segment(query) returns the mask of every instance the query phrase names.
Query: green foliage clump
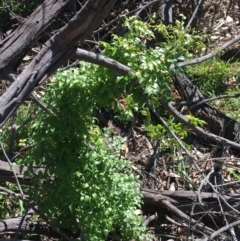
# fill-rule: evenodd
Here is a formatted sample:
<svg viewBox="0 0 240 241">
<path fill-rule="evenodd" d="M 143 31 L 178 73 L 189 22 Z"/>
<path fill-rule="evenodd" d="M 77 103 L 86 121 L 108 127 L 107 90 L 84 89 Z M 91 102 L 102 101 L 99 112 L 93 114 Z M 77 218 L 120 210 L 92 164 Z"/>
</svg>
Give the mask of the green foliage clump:
<svg viewBox="0 0 240 241">
<path fill-rule="evenodd" d="M 168 135 L 168 131 L 160 124 L 150 124 L 145 123 L 144 125 L 145 129 L 148 133 L 149 136 L 153 139 L 164 140 L 161 146 L 161 149 L 171 148 L 172 152 L 176 145 L 178 145 L 177 143 L 173 145 L 173 139 Z M 187 136 L 187 132 L 182 123 L 176 123 L 173 117 L 169 117 L 167 120 L 169 128 L 173 129 L 175 134 L 181 139 L 185 138 Z"/>
<path fill-rule="evenodd" d="M 0 194 L 0 219 L 3 219 L 8 218 L 19 213 L 18 211 L 18 207 L 16 204 L 16 198 L 10 195 L 2 194 Z M 8 189 L 9 189 L 16 192 L 18 189 L 17 185 L 7 182 L 6 183 L 2 183 L 1 185 Z"/>
<path fill-rule="evenodd" d="M 130 90 L 135 102 L 143 103 L 144 101 L 142 93 L 142 88 L 145 94 L 152 100 L 157 107 L 159 104 L 159 100 L 164 101 L 168 101 L 171 97 L 171 78 L 175 71 L 174 65 L 179 61 L 190 58 L 191 54 L 189 52 L 195 45 L 194 39 L 188 34 L 183 31 L 183 26 L 180 22 L 176 27 L 164 26 L 163 24 L 155 25 L 148 24 L 138 20 L 134 17 L 126 20 L 124 26 L 128 28 L 128 32 L 123 37 L 114 35 L 113 38 L 113 42 L 109 43 L 102 42 L 100 43 L 104 48 L 104 55 L 112 58 L 126 65 L 135 71 L 134 81 L 129 82 L 129 76 L 125 77 L 118 77 L 118 84 Z M 165 40 L 164 42 L 157 42 L 156 37 L 156 33 L 163 35 Z M 154 42 L 154 47 L 148 47 L 152 42 Z"/>
<path fill-rule="evenodd" d="M 240 122 L 240 98 L 239 100 L 240 87 L 234 83 L 226 89 L 224 94 L 226 94 L 230 96 L 236 96 L 232 98 L 230 98 L 218 99 L 213 101 L 212 104 L 231 118 L 239 122 Z"/>
<path fill-rule="evenodd" d="M 96 125 L 95 115 L 99 108 L 104 106 L 119 111 L 122 118 L 126 120 L 133 117 L 134 112 L 141 112 L 151 124 L 151 115 L 145 104 L 148 100 L 156 108 L 160 108 L 160 101 L 169 101 L 171 97 L 171 77 L 175 70 L 174 66 L 179 61 L 191 56 L 185 48 L 185 42 L 190 47 L 195 45 L 189 35 L 184 33 L 181 23 L 175 28 L 160 25 L 151 25 L 140 21 L 135 18 L 126 19 L 125 26 L 129 31 L 122 37 L 114 36 L 111 44 L 103 42 L 99 44 L 104 48 L 104 55 L 112 58 L 132 68 L 134 72 L 124 76 L 120 76 L 111 70 L 87 63 L 82 63 L 80 68 L 57 73 L 52 83 L 48 85 L 45 95 L 45 100 L 52 114 L 46 113 L 38 119 L 32 127 L 28 140 L 28 144 L 37 144 L 20 163 L 29 165 L 28 175 L 32 177 L 33 185 L 30 191 L 29 195 L 37 204 L 41 212 L 46 214 L 53 222 L 60 226 L 82 231 L 84 240 L 104 240 L 110 231 L 115 231 L 126 240 L 133 238 L 141 240 L 143 236 L 143 228 L 138 217 L 134 214 L 134 209 L 141 204 L 141 195 L 135 178 L 127 161 L 121 160 L 119 156 L 120 139 L 110 138 L 107 132 L 102 132 Z M 170 126 L 182 137 L 186 136 L 186 131 L 182 129 L 181 125 L 169 119 Z M 146 127 L 152 137 L 157 138 L 154 132 L 161 130 L 164 135 L 163 127 L 156 125 L 157 129 L 153 126 Z M 155 32 L 160 32 L 165 37 L 165 42 L 155 42 Z M 122 95 L 126 101 L 126 105 L 124 109 L 119 105 L 118 99 Z M 34 166 L 45 167 L 43 172 L 34 173 Z M 152 41 L 156 43 L 154 47 L 147 47 Z M 179 40 L 177 44 L 173 42 L 173 38 Z M 173 34 L 168 34 L 169 30 Z"/>
<path fill-rule="evenodd" d="M 224 93 L 226 89 L 226 84 L 229 79 L 234 76 L 239 76 L 239 69 L 234 67 L 235 64 L 229 63 L 219 59 L 219 57 L 218 57 L 202 63 L 201 63 L 196 66 L 189 66 L 187 69 L 190 76 L 193 81 L 199 89 L 206 97 L 210 97 Z"/>
<path fill-rule="evenodd" d="M 205 125 L 207 123 L 205 121 L 191 115 L 185 115 L 185 116 L 193 125 L 197 126 L 201 126 L 201 127 Z"/>
<path fill-rule="evenodd" d="M 46 101 L 53 114 L 45 113 L 33 126 L 31 142 L 38 143 L 21 163 L 29 166 L 28 174 L 32 177 L 33 186 L 30 191 L 29 195 L 37 204 L 41 212 L 46 214 L 54 223 L 62 227 L 81 231 L 85 240 L 105 240 L 110 231 L 115 231 L 126 240 L 133 238 L 141 240 L 143 231 L 139 217 L 134 214 L 135 208 L 141 204 L 141 194 L 137 183 L 137 179 L 133 174 L 129 163 L 119 158 L 121 139 L 117 138 L 111 138 L 107 132 L 102 132 L 94 123 L 93 114 L 96 106 L 94 93 L 89 91 L 90 87 L 97 87 L 98 83 L 86 77 L 92 67 L 88 64 L 80 70 L 70 70 L 62 73 L 58 72 L 55 76 L 55 81 L 48 88 L 46 94 Z M 34 173 L 34 166 L 44 167 L 44 172 Z"/>
<path fill-rule="evenodd" d="M 22 17 L 26 17 L 43 1 L 41 0 L 26 0 L 22 1 L 12 0 L 0 0 L 0 22 L 5 23 L 3 22 L 9 20 L 9 14 L 10 10 L 13 14 L 16 14 Z"/>
<path fill-rule="evenodd" d="M 134 70 L 134 75 L 117 77 L 116 83 L 120 90 L 125 95 L 126 107 L 121 113 L 122 119 L 132 118 L 136 112 L 140 112 L 146 119 L 144 127 L 152 138 L 163 138 L 163 136 L 169 138 L 169 145 L 174 140 L 170 137 L 162 125 L 158 124 L 153 124 L 150 113 L 145 104 L 148 100 L 156 108 L 160 107 L 160 103 L 171 100 L 172 77 L 177 70 L 176 63 L 180 61 L 186 60 L 192 57 L 191 52 L 202 45 L 199 36 L 193 37 L 184 30 L 183 23 L 179 23 L 175 26 L 167 26 L 160 24 L 144 23 L 133 17 L 126 20 L 124 25 L 129 30 L 123 37 L 114 35 L 113 42 L 109 43 L 102 42 L 100 43 L 104 48 L 104 55 L 112 58 L 126 65 Z M 181 124 L 174 121 L 171 117 L 167 117 L 167 122 L 179 137 L 184 137 L 188 134 Z M 162 35 L 164 41 L 158 42 L 156 36 Z"/>
</svg>

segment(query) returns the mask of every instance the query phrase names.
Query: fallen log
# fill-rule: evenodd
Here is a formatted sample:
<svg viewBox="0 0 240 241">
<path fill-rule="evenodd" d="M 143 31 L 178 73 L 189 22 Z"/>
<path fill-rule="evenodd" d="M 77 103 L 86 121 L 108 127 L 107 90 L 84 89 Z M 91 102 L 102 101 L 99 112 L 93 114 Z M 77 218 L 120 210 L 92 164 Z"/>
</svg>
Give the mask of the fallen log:
<svg viewBox="0 0 240 241">
<path fill-rule="evenodd" d="M 225 212 L 234 210 L 240 211 L 240 195 L 232 194 L 227 194 L 221 195 L 221 198 L 225 200 L 219 204 L 219 194 L 213 193 L 203 192 L 199 194 L 205 205 L 203 207 L 197 199 L 199 195 L 194 191 L 166 191 L 168 190 L 160 191 L 153 190 L 151 189 L 141 188 L 143 195 L 143 203 L 145 207 L 149 207 L 156 212 L 160 206 L 161 209 L 168 210 L 181 218 L 185 224 L 191 222 L 191 229 L 196 232 L 202 232 L 208 235 L 216 231 L 209 227 L 189 216 L 187 213 L 191 213 L 202 212 L 206 214 L 211 210 L 213 212 L 219 212 L 221 205 L 221 210 Z M 52 237 L 60 235 L 47 224 L 40 222 L 34 222 L 30 220 L 30 214 L 24 220 L 19 232 L 20 234 L 31 233 L 41 234 Z M 0 232 L 4 233 L 9 232 L 17 232 L 22 217 L 13 218 L 5 219 L 0 221 Z M 24 180 L 24 174 L 27 169 L 27 167 L 20 168 L 17 164 L 13 168 L 18 177 L 20 182 Z M 12 170 L 7 163 L 0 160 L 0 172 L 7 172 L 10 178 Z M 67 233 L 72 232 L 69 230 L 65 230 L 62 232 Z M 73 237 L 74 233 L 72 233 L 68 236 Z M 29 179 L 29 184 L 31 184 L 31 180 Z M 36 172 L 40 170 L 37 168 Z M 192 208 L 194 203 L 194 209 Z"/>
<path fill-rule="evenodd" d="M 48 225 L 43 223 L 44 222 L 32 221 L 30 219 L 31 215 L 27 215 L 22 223 L 20 230 L 19 228 L 19 233 L 24 234 L 28 234 L 32 233 L 33 234 L 44 235 L 50 237 L 59 238 L 62 236 L 54 230 Z M 18 232 L 17 231 L 22 218 L 24 217 L 20 216 L 19 217 L 9 218 L 1 220 L 0 221 L 0 233 Z M 69 230 L 61 230 L 71 236 L 77 236 Z"/>
<path fill-rule="evenodd" d="M 190 211 L 194 201 L 196 205 L 201 210 L 203 210 L 200 204 L 196 202 L 197 200 L 197 192 L 193 191 L 183 191 L 185 190 L 177 191 L 170 191 L 166 190 L 162 191 L 152 190 L 153 189 L 140 188 L 143 193 L 143 200 L 145 205 L 154 207 L 161 206 L 161 202 L 165 200 L 175 205 L 185 211 Z M 14 170 L 17 176 L 18 180 L 21 184 L 31 185 L 31 178 L 25 178 L 24 174 L 27 170 L 26 166 L 20 168 L 20 166 L 16 164 L 12 167 L 10 167 L 8 163 L 0 160 L 0 181 L 4 181 L 15 182 L 14 176 L 11 168 Z M 218 201 L 219 195 L 215 193 L 209 192 L 201 192 L 200 196 L 203 201 L 205 201 L 206 205 L 204 209 L 212 209 L 215 211 L 219 211 L 219 206 Z M 233 205 L 236 209 L 240 211 L 240 195 L 232 194 L 227 194 L 221 195 L 225 200 Z M 44 173 L 44 168 L 35 168 L 35 172 L 43 171 Z M 223 203 L 224 209 L 229 211 L 232 209 Z"/>
<path fill-rule="evenodd" d="M 29 178 L 24 177 L 24 173 L 27 171 L 28 167 L 25 166 L 23 167 L 18 166 L 20 165 L 14 164 L 10 167 L 8 163 L 4 161 L 0 160 L 0 182 L 7 181 L 13 183 L 17 182 L 16 181 L 13 172 L 14 171 L 18 179 L 21 184 L 30 185 L 31 185 L 31 179 Z M 38 167 L 34 168 L 34 171 L 38 172 L 40 171 L 44 171 L 44 169 L 42 168 L 36 168 Z"/>
<path fill-rule="evenodd" d="M 176 74 L 174 84 L 179 93 L 182 98 L 189 103 L 188 108 L 193 115 L 205 121 L 207 124 L 210 132 L 223 137 L 229 140 L 234 141 L 239 143 L 240 139 L 240 123 L 229 117 L 224 114 L 214 107 L 207 103 L 200 104 L 199 106 L 195 104 L 205 99 L 201 92 L 197 88 L 188 77 L 186 73 Z M 193 106 L 196 105 L 196 107 Z"/>
<path fill-rule="evenodd" d="M 194 211 L 197 212 L 203 211 L 207 211 L 212 210 L 210 211 L 220 212 L 219 198 L 221 201 L 221 206 L 225 212 L 233 211 L 233 208 L 240 212 L 240 195 L 232 194 L 218 194 L 210 192 L 201 192 L 199 196 L 200 196 L 205 205 L 203 207 L 198 200 L 197 191 L 183 191 L 185 190 L 177 191 L 166 191 L 168 190 L 160 191 L 150 189 L 140 188 L 143 193 L 143 197 L 144 205 L 151 208 L 155 207 L 164 206 L 164 202 L 167 201 L 175 206 L 182 211 L 186 212 L 190 212 L 194 203 L 195 206 Z M 218 196 L 221 195 L 221 198 Z M 225 201 L 224 203 L 223 198 Z"/>
</svg>

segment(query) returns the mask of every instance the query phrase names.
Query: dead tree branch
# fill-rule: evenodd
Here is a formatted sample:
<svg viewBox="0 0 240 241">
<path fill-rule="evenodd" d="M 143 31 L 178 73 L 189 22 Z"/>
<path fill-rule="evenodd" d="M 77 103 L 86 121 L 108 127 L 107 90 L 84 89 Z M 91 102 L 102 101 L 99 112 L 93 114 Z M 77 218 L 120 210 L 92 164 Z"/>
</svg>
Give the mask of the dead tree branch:
<svg viewBox="0 0 240 241">
<path fill-rule="evenodd" d="M 69 59 L 72 57 L 75 52 L 77 43 L 85 40 L 94 30 L 107 14 L 115 2 L 115 0 L 108 1 L 104 0 L 94 1 L 96 0 L 88 0 L 84 6 L 80 10 L 73 19 L 70 20 L 68 24 L 64 27 L 56 34 L 46 42 L 44 46 L 39 53 L 23 71 L 5 92 L 0 98 L 0 127 L 2 127 L 13 113 L 17 110 L 26 97 L 30 94 L 34 87 L 40 84 L 50 76 L 62 65 Z M 4 41 L 3 48 L 8 45 L 11 50 L 11 42 Z M 31 21 L 32 15 L 25 22 Z M 5 56 L 2 55 L 3 59 L 2 62 L 4 62 Z M 14 44 L 18 43 L 18 38 Z M 23 23 L 26 29 L 26 23 Z M 36 14 L 34 11 L 33 15 Z M 20 41 L 21 45 L 22 41 Z"/>
</svg>

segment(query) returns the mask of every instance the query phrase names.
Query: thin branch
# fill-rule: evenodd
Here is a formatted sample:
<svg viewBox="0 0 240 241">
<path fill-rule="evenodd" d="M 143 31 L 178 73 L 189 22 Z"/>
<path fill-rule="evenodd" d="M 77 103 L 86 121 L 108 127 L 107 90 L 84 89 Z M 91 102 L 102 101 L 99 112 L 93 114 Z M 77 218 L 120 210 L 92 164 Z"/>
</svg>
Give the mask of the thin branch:
<svg viewBox="0 0 240 241">
<path fill-rule="evenodd" d="M 62 232 L 62 231 L 49 221 L 47 217 L 43 214 L 38 211 L 38 210 L 33 204 L 29 203 L 28 202 L 29 207 L 33 209 L 36 213 L 38 213 L 40 216 L 46 223 L 50 225 L 53 230 L 54 230 L 63 237 L 67 240 L 69 241 L 73 241 L 73 239 L 72 239 L 66 234 Z M 25 200 L 22 195 L 16 193 L 6 188 L 0 186 L 0 190 L 4 191 L 9 194 L 14 196 L 21 200 L 22 200 L 26 202 L 26 198 Z"/>
<path fill-rule="evenodd" d="M 171 218 L 167 216 L 166 215 L 166 219 L 172 223 L 173 223 L 179 227 L 188 227 L 188 225 L 184 222 L 180 223 Z"/>
<path fill-rule="evenodd" d="M 11 168 L 15 178 L 17 185 L 22 197 L 23 200 L 24 198 L 24 194 L 20 184 L 17 176 L 13 168 L 12 169 L 12 164 L 7 154 L 6 153 L 2 143 L 0 143 L 1 148 L 6 159 L 7 160 L 10 167 Z"/>
<path fill-rule="evenodd" d="M 22 195 L 20 194 L 18 194 L 8 189 L 1 186 L 0 185 L 0 190 L 1 190 L 8 194 L 9 195 L 15 196 L 16 198 L 21 199 L 22 199 Z"/>
<path fill-rule="evenodd" d="M 190 111 L 195 108 L 199 106 L 208 102 L 209 102 L 220 99 L 229 98 L 235 98 L 240 97 L 240 93 L 236 93 L 238 94 L 228 95 L 229 94 L 224 95 L 221 95 L 210 98 L 205 99 L 198 101 L 199 100 L 195 101 L 194 100 L 184 101 L 170 102 L 171 105 L 176 106 L 192 106 L 189 108 L 189 112 Z"/>
<path fill-rule="evenodd" d="M 63 232 L 51 222 L 48 219 L 45 215 L 39 212 L 39 211 L 34 205 L 30 204 L 29 205 L 35 212 L 39 214 L 42 219 L 48 224 L 52 227 L 51 228 L 61 235 L 62 237 L 69 241 L 74 241 L 75 239 L 74 240 L 68 236 L 68 235 Z"/>
<path fill-rule="evenodd" d="M 187 24 L 185 28 L 186 29 L 190 26 L 197 13 L 199 8 L 201 5 L 203 1 L 204 0 L 199 0 L 199 1 L 191 17 L 191 18 Z"/>
<path fill-rule="evenodd" d="M 138 16 L 141 12 L 142 11 L 146 8 L 152 4 L 156 3 L 160 0 L 153 0 L 152 2 L 148 2 L 143 4 L 142 2 L 138 8 L 131 11 L 125 14 L 123 14 L 117 17 L 106 24 L 100 28 L 94 31 L 93 34 L 96 34 L 108 27 L 112 24 L 113 24 L 119 20 L 123 19 L 125 17 L 129 17 L 133 15 Z M 106 35 L 102 38 L 103 39 L 104 39 Z M 116 27 L 117 26 L 113 27 L 116 28 Z"/>
<path fill-rule="evenodd" d="M 218 192 L 218 191 L 208 179 L 207 182 L 211 187 L 213 191 L 218 196 L 216 197 L 220 197 L 223 202 L 232 210 L 236 213 L 240 214 L 240 211 L 239 211 L 233 207 L 233 206 L 228 203 L 225 197 Z"/>
<path fill-rule="evenodd" d="M 18 239 L 19 233 L 25 219 L 28 215 L 28 208 L 27 210 L 26 208 L 25 213 L 22 217 L 19 223 L 17 230 L 15 234 L 14 240 L 17 241 Z"/>
<path fill-rule="evenodd" d="M 195 108 L 205 103 L 219 99 L 228 98 L 233 98 L 240 97 L 240 93 L 236 93 L 238 94 L 230 95 L 222 95 L 206 99 L 200 101 L 196 101 L 191 103 L 191 106 L 189 110 L 190 111 Z M 189 103 L 185 104 L 188 105 L 188 104 Z M 197 104 L 194 104 L 195 103 Z"/>
<path fill-rule="evenodd" d="M 207 241 L 212 240 L 219 235 L 226 231 L 232 227 L 236 226 L 240 224 L 240 220 L 238 220 L 230 224 L 228 224 L 225 226 L 212 233 L 210 236 L 202 240 L 203 241 Z"/>
<path fill-rule="evenodd" d="M 35 115 L 24 121 L 21 125 L 17 126 L 17 129 L 23 128 L 23 127 L 35 119 L 41 114 L 45 111 L 42 109 L 35 114 Z"/>
<path fill-rule="evenodd" d="M 41 109 L 52 114 L 53 114 L 47 107 L 47 105 L 38 97 L 32 92 L 31 94 L 30 92 L 29 98 L 35 102 Z"/>
<path fill-rule="evenodd" d="M 226 216 L 225 211 L 224 213 L 222 205 L 220 199 L 220 198 L 218 195 L 218 200 L 221 211 L 220 214 L 222 214 L 223 217 L 225 221 L 227 227 L 229 224 L 229 223 Z M 237 240 L 234 228 L 232 226 L 229 230 L 230 233 L 232 237 L 232 241 L 237 241 Z"/>
<path fill-rule="evenodd" d="M 192 60 L 184 62 L 180 62 L 176 64 L 176 66 L 181 67 L 183 67 L 197 64 L 205 61 L 209 59 L 214 57 L 215 56 L 223 50 L 227 48 L 233 44 L 239 41 L 240 39 L 240 35 L 237 35 L 236 37 L 217 48 L 213 51 L 208 54 L 201 57 L 196 58 Z M 171 69 L 175 68 L 175 66 L 173 65 L 171 65 L 170 68 Z"/>
<path fill-rule="evenodd" d="M 192 156 L 188 150 L 183 144 L 173 131 L 169 127 L 165 121 L 160 115 L 154 107 L 148 102 L 147 104 L 149 109 L 151 110 L 158 119 L 164 126 L 173 137 L 178 143 L 181 147 L 186 153 L 192 161 L 194 165 L 201 174 L 202 172 L 202 171 L 199 167 L 196 161 Z"/>
<path fill-rule="evenodd" d="M 201 230 L 203 232 L 208 235 L 211 235 L 214 231 L 214 230 L 210 228 L 203 224 L 199 223 L 195 220 L 191 218 L 187 215 L 172 204 L 169 201 L 163 200 L 160 201 L 169 209 L 183 220 L 187 222 L 191 222 L 192 224 L 192 225 L 196 225 L 197 230 L 198 229 L 200 229 L 196 231 L 200 232 L 198 231 Z M 196 229 L 192 226 L 193 230 L 196 230 Z"/>
<path fill-rule="evenodd" d="M 212 170 L 212 171 L 208 173 L 208 174 L 201 183 L 197 191 L 198 200 L 202 206 L 204 206 L 204 202 L 203 204 L 201 196 L 201 191 L 203 187 L 207 180 L 209 180 L 209 176 L 210 177 L 213 172 L 214 174 L 214 170 Z"/>
<path fill-rule="evenodd" d="M 179 112 L 175 109 L 173 107 L 170 103 L 161 102 L 162 106 L 178 120 L 182 123 L 189 129 L 193 131 L 202 136 L 221 144 L 230 146 L 239 150 L 240 150 L 240 144 L 237 143 L 211 133 L 205 130 L 200 127 L 196 126 L 193 124 L 188 120 Z"/>
<path fill-rule="evenodd" d="M 144 6 L 142 2 L 141 4 L 138 9 L 137 9 L 131 12 L 135 12 L 134 15 L 137 16 L 145 9 L 151 5 L 155 3 L 159 2 L 159 0 L 155 0 L 151 2 L 143 3 L 145 4 Z"/>
<path fill-rule="evenodd" d="M 159 219 L 158 218 L 158 216 L 156 212 L 155 214 L 150 216 L 143 221 L 142 223 L 144 226 L 148 226 L 148 225 L 151 221 Z"/>
<path fill-rule="evenodd" d="M 15 112 L 12 117 L 11 133 L 11 135 L 9 143 L 8 151 L 7 151 L 9 159 L 11 160 L 14 154 L 13 152 L 14 148 L 15 140 L 16 140 L 17 130 L 18 128 L 16 122 L 17 117 L 17 113 Z"/>
</svg>

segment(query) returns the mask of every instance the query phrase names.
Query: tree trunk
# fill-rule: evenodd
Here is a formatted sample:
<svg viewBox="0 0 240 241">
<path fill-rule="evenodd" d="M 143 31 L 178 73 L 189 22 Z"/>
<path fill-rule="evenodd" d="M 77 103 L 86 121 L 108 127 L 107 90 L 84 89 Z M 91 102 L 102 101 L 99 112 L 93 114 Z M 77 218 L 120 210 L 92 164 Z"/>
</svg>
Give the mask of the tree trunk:
<svg viewBox="0 0 240 241">
<path fill-rule="evenodd" d="M 30 16 L 26 20 L 22 25 L 11 34 L 11 38 L 8 38 L 0 43 L 1 49 L 6 51 L 1 55 L 0 68 L 0 73 L 8 79 L 14 81 L 11 85 L 0 98 L 0 128 L 5 124 L 8 119 L 18 108 L 24 100 L 31 92 L 33 88 L 40 84 L 48 78 L 60 67 L 70 59 L 75 54 L 77 43 L 85 40 L 102 21 L 115 2 L 115 0 L 88 0 L 76 15 L 56 34 L 49 39 L 44 45 L 36 57 L 31 62 L 17 77 L 14 72 L 14 58 L 18 59 L 23 56 L 25 52 L 37 39 L 39 35 L 35 28 L 39 31 L 44 31 L 49 24 L 60 10 L 61 2 L 52 0 L 49 5 L 48 1 L 46 1 Z M 49 13 L 45 13 L 47 6 L 53 8 L 52 15 Z M 20 52 L 11 59 L 11 54 L 16 52 Z M 26 31 L 31 32 L 24 37 Z M 50 4 L 59 3 L 54 7 Z M 18 51 L 19 46 L 25 46 Z M 63 1 L 65 6 L 65 2 L 69 3 L 72 1 Z M 45 15 L 48 17 L 45 24 Z"/>
<path fill-rule="evenodd" d="M 165 25 L 172 24 L 173 24 L 172 14 L 172 10 L 173 0 L 165 0 L 164 2 L 163 0 L 163 4 L 162 2 L 160 8 L 160 12 L 161 18 L 162 20 Z"/>
</svg>

